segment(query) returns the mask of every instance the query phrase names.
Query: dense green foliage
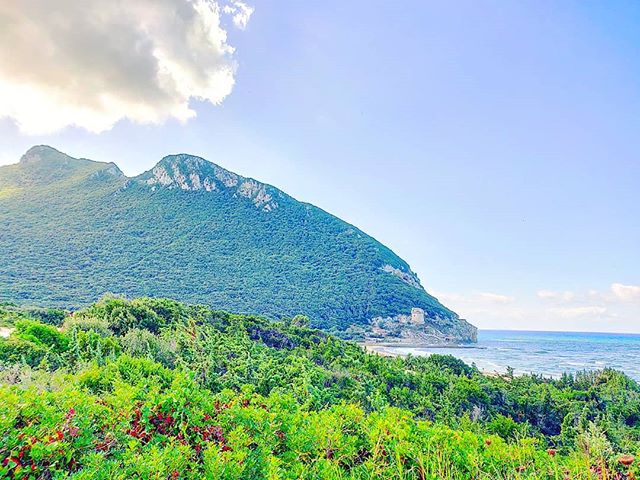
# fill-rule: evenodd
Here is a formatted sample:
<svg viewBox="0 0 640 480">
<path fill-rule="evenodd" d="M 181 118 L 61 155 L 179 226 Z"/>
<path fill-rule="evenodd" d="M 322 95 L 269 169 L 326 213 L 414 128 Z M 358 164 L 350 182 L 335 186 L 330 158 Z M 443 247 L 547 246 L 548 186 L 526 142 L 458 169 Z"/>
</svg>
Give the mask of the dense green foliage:
<svg viewBox="0 0 640 480">
<path fill-rule="evenodd" d="M 62 325 L 66 315 L 64 310 L 51 308 L 30 308 L 20 307 L 14 303 L 8 302 L 0 303 L 0 327 L 13 326 L 18 320 L 25 319 L 36 319 L 43 323 L 56 326 Z"/>
<path fill-rule="evenodd" d="M 147 184 L 151 171 L 132 179 L 125 177 L 115 165 L 71 158 L 48 147 L 33 147 L 19 164 L 0 167 L 0 259 L 0 301 L 10 299 L 23 304 L 71 308 L 86 306 L 108 292 L 131 296 L 169 297 L 238 312 L 257 313 L 273 318 L 305 314 L 317 328 L 339 332 L 355 324 L 366 326 L 371 318 L 409 314 L 412 307 L 424 308 L 434 328 L 465 341 L 472 339 L 474 329 L 424 291 L 409 266 L 389 249 L 356 228 L 314 206 L 296 201 L 276 188 L 237 176 L 201 159 L 185 155 L 167 157 L 158 165 L 176 178 L 211 175 L 213 190 L 186 190 Z M 267 194 L 278 206 L 267 212 L 255 204 Z M 229 187 L 215 177 L 217 171 L 220 178 L 239 182 Z M 258 192 L 252 197 L 244 197 L 251 188 Z M 382 269 L 396 268 L 397 275 Z"/>
<path fill-rule="evenodd" d="M 640 454 L 640 386 L 620 372 L 607 370 L 550 380 L 535 376 L 490 377 L 450 356 L 388 358 L 366 353 L 357 345 L 308 327 L 304 316 L 273 322 L 260 317 L 232 314 L 168 300 L 107 298 L 66 318 L 61 328 L 39 322 L 20 311 L 10 338 L 0 341 L 0 472 L 9 478 L 129 479 L 134 478 L 244 479 L 345 478 L 447 479 L 576 478 L 625 478 L 627 470 L 617 462 L 620 453 Z"/>
</svg>

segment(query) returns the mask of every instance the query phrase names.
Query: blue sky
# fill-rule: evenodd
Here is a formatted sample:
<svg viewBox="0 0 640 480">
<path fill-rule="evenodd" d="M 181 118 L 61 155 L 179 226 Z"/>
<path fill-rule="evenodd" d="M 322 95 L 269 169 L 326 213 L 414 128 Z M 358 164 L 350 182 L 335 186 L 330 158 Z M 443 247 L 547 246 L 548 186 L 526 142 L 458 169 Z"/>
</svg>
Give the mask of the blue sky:
<svg viewBox="0 0 640 480">
<path fill-rule="evenodd" d="M 151 168 L 165 154 L 181 152 L 195 153 L 234 171 L 273 184 L 301 200 L 311 202 L 365 230 L 408 261 L 428 290 L 481 328 L 501 328 L 640 332 L 640 31 L 640 2 L 479 1 L 433 2 L 332 1 L 318 2 L 253 0 L 249 6 L 255 9 L 244 29 L 233 25 L 232 18 L 220 18 L 237 67 L 232 91 L 218 105 L 192 98 L 189 103 L 196 115 L 183 122 L 173 118 L 150 124 L 142 118 L 123 119 L 98 134 L 71 125 L 43 135 L 22 131 L 0 96 L 0 163 L 13 163 L 32 144 L 47 143 L 72 155 L 115 162 L 129 175 Z M 9 73 L 0 53 L 0 77 Z"/>
</svg>

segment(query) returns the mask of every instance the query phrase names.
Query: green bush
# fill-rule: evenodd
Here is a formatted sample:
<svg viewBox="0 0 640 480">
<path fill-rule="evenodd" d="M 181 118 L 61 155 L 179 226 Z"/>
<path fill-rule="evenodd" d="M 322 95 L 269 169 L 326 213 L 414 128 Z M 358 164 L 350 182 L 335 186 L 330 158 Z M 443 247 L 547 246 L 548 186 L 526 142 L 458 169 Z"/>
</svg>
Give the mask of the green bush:
<svg viewBox="0 0 640 480">
<path fill-rule="evenodd" d="M 33 320 L 19 320 L 15 325 L 15 329 L 13 336 L 22 340 L 27 341 L 46 348 L 55 353 L 63 353 L 68 347 L 69 340 L 66 335 L 60 332 L 54 327 L 37 322 Z"/>
<path fill-rule="evenodd" d="M 167 367 L 173 367 L 176 359 L 176 347 L 175 339 L 155 335 L 149 331 L 136 328 L 132 328 L 120 340 L 123 350 L 132 356 L 147 357 L 154 360 Z"/>
<path fill-rule="evenodd" d="M 80 331 L 93 331 L 101 336 L 106 337 L 113 335 L 106 320 L 102 318 L 96 318 L 85 315 L 81 316 L 70 316 L 66 319 L 63 325 L 63 331 L 67 332 L 70 334 Z"/>
<path fill-rule="evenodd" d="M 60 309 L 46 308 L 25 308 L 25 313 L 32 318 L 46 324 L 58 327 L 63 324 L 67 315 L 65 311 Z"/>
<path fill-rule="evenodd" d="M 44 360 L 47 355 L 49 350 L 43 345 L 16 337 L 8 339 L 0 339 L 0 362 L 10 364 L 19 363 L 23 363 L 30 366 L 37 366 Z"/>
<path fill-rule="evenodd" d="M 624 470 L 616 458 L 622 453 L 640 454 L 640 386 L 620 372 L 610 371 L 565 376 L 557 380 L 528 376 L 489 377 L 449 356 L 390 358 L 367 354 L 360 346 L 306 327 L 304 322 L 272 322 L 255 316 L 231 314 L 165 300 L 108 298 L 66 320 L 62 330 L 35 321 L 20 319 L 10 338 L 0 340 L 0 432 L 0 475 L 9 478 L 127 478 L 350 479 L 558 479 L 620 478 Z"/>
<path fill-rule="evenodd" d="M 491 433 L 499 436 L 505 440 L 514 440 L 522 436 L 522 424 L 517 424 L 512 418 L 497 414 L 492 420 L 487 423 L 487 431 Z"/>
</svg>

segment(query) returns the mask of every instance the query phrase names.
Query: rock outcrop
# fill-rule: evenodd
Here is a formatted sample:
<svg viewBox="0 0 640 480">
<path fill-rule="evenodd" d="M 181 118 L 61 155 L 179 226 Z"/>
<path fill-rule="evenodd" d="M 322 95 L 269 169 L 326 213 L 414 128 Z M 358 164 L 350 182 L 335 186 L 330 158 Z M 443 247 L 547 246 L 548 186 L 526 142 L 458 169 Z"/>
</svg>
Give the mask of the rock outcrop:
<svg viewBox="0 0 640 480">
<path fill-rule="evenodd" d="M 270 212 L 279 206 L 274 196 L 278 194 L 274 188 L 250 178 L 243 177 L 227 170 L 213 163 L 196 156 L 180 154 L 165 157 L 152 169 L 135 178 L 135 180 L 149 186 L 151 189 L 162 188 L 174 189 L 175 188 L 187 191 L 201 191 L 208 192 L 226 190 L 232 190 L 235 195 L 250 199 L 256 207 L 266 212 Z"/>
</svg>

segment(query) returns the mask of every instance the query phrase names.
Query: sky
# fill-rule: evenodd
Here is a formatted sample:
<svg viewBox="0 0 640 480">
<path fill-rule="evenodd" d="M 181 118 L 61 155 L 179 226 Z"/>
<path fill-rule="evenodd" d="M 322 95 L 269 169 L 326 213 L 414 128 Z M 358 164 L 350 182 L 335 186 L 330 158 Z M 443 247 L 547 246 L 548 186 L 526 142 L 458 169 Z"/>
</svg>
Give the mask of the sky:
<svg viewBox="0 0 640 480">
<path fill-rule="evenodd" d="M 363 229 L 408 261 L 428 291 L 480 328 L 640 332 L 640 29 L 640 3 L 633 1 L 417 1 L 397 2 L 379 1 L 217 0 L 140 0 L 134 4 L 121 0 L 57 0 L 54 12 L 48 0 L 5 0 L 0 5 L 0 73 L 0 164 L 14 163 L 33 144 L 48 144 L 73 156 L 116 162 L 127 175 L 142 173 L 167 154 L 183 152 L 199 155 L 238 173 L 275 185 L 298 199 L 312 203 Z"/>
</svg>

